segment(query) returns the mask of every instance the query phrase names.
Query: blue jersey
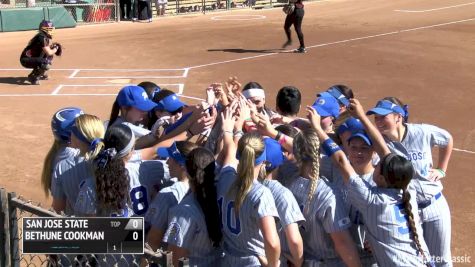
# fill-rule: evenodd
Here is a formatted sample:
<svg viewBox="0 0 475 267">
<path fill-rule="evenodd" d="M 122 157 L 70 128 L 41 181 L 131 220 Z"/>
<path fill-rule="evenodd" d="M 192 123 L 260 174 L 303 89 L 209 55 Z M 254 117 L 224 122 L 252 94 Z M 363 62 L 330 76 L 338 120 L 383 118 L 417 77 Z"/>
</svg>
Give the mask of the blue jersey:
<svg viewBox="0 0 475 267">
<path fill-rule="evenodd" d="M 223 266 L 238 266 L 261 265 L 256 255 L 265 256 L 264 243 L 263 237 L 259 227 L 261 218 L 272 216 L 278 219 L 278 214 L 272 194 L 269 189 L 256 181 L 254 181 L 237 214 L 234 207 L 236 192 L 232 187 L 238 177 L 235 168 L 228 166 L 224 166 L 221 171 L 219 178 L 217 189 L 218 201 L 221 213 L 223 230 L 223 247 L 225 254 Z"/>
<path fill-rule="evenodd" d="M 58 162 L 55 164 L 52 176 L 51 187 L 51 193 L 54 198 L 66 200 L 65 215 L 71 215 L 78 196 L 79 186 L 82 181 L 92 176 L 92 167 L 90 162 L 86 161 L 84 157 L 80 156 L 76 149 L 68 148 L 61 152 L 57 158 Z"/>
<path fill-rule="evenodd" d="M 417 190 L 417 203 L 428 201 L 442 191 L 443 187 L 440 181 L 434 182 L 429 179 L 429 171 L 433 166 L 432 151 L 432 147 L 437 146 L 446 147 L 451 139 L 451 135 L 446 130 L 427 124 L 412 124 L 408 123 L 406 126 L 406 134 L 401 142 L 386 140 L 389 148 L 392 152 L 403 156 L 410 160 L 414 168 L 415 175 L 411 181 L 411 189 Z"/>
<path fill-rule="evenodd" d="M 318 181 L 314 195 L 308 209 L 304 214 L 306 221 L 302 224 L 301 231 L 304 244 L 304 257 L 306 261 L 313 261 L 318 262 L 322 261 L 333 266 L 340 266 L 344 265 L 335 250 L 332 239 L 329 234 L 335 232 L 347 230 L 351 225 L 347 210 L 344 205 L 339 192 L 335 191 L 329 186 L 329 182 L 322 176 Z M 307 205 L 307 197 L 310 186 L 310 180 L 299 176 L 292 184 L 289 189 L 291 190 L 302 209 Z"/>
<path fill-rule="evenodd" d="M 178 205 L 170 209 L 169 216 L 169 223 L 163 241 L 170 244 L 186 249 L 188 253 L 189 262 L 190 266 L 207 267 L 221 266 L 220 262 L 222 254 L 221 249 L 213 247 L 211 239 L 209 237 L 204 214 L 194 194 L 190 192 Z"/>
<path fill-rule="evenodd" d="M 265 180 L 261 183 L 270 189 L 274 199 L 279 216 L 278 231 L 281 244 L 281 254 L 287 257 L 291 257 L 291 253 L 286 240 L 285 228 L 289 225 L 293 223 L 299 224 L 303 223 L 305 219 L 294 196 L 293 196 L 292 192 L 277 181 L 273 180 Z M 281 259 L 281 263 L 283 260 L 287 259 Z"/>
<path fill-rule="evenodd" d="M 374 187 L 359 177 L 350 177 L 350 182 L 347 184 L 349 201 L 357 208 L 363 218 L 367 234 L 374 256 L 377 261 L 379 266 L 424 266 L 422 257 L 416 248 L 409 231 L 407 220 L 402 202 L 402 191 L 397 189 Z M 423 237 L 415 198 L 411 198 L 412 211 L 417 231 L 419 235 L 419 240 L 422 246 L 426 256 L 430 255 Z"/>
<path fill-rule="evenodd" d="M 165 188 L 161 190 L 153 200 L 146 214 L 145 219 L 145 224 L 159 230 L 166 231 L 168 224 L 168 217 L 169 209 L 175 206 L 180 203 L 189 190 L 189 183 L 179 181 L 170 186 Z"/>
<path fill-rule="evenodd" d="M 79 195 L 75 205 L 75 215 L 81 215 L 114 216 L 129 217 L 134 215 L 139 216 L 145 216 L 146 213 L 151 202 L 151 195 L 154 189 L 160 187 L 168 177 L 165 177 L 164 164 L 160 161 L 143 161 L 141 162 L 130 162 L 126 164 L 129 178 L 129 194 L 130 202 L 123 202 L 124 209 L 119 211 L 102 210 L 97 204 L 97 198 L 94 178 L 90 177 L 81 183 Z"/>
</svg>

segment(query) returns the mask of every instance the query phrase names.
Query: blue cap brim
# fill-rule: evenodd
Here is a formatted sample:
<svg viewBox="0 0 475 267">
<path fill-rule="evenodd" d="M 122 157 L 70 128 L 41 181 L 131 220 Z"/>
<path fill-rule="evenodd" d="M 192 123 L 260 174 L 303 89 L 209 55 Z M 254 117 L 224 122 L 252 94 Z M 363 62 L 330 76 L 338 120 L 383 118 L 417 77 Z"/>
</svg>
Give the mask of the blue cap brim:
<svg viewBox="0 0 475 267">
<path fill-rule="evenodd" d="M 375 114 L 385 116 L 389 114 L 394 112 L 395 111 L 391 110 L 380 108 L 374 108 L 370 110 L 365 114 L 368 115 L 373 115 Z"/>
<path fill-rule="evenodd" d="M 334 116 L 328 112 L 323 108 L 319 105 L 313 105 L 315 106 L 311 106 L 315 109 L 316 109 L 317 113 L 322 117 Z"/>
<path fill-rule="evenodd" d="M 352 139 L 356 138 L 360 138 L 364 140 L 363 141 L 369 146 L 372 146 L 372 142 L 366 134 L 362 133 L 354 133 L 354 135 L 353 133 L 349 139 L 348 137 L 348 144 Z"/>
<path fill-rule="evenodd" d="M 152 101 L 147 99 L 147 100 L 142 101 L 142 102 L 135 105 L 134 108 L 136 108 L 142 111 L 148 112 L 155 108 L 157 105 L 156 103 Z"/>
<path fill-rule="evenodd" d="M 180 108 L 182 108 L 184 105 L 184 103 L 179 100 L 177 100 L 175 101 L 168 106 L 167 107 L 166 111 L 170 112 L 170 113 L 174 112 Z"/>
</svg>

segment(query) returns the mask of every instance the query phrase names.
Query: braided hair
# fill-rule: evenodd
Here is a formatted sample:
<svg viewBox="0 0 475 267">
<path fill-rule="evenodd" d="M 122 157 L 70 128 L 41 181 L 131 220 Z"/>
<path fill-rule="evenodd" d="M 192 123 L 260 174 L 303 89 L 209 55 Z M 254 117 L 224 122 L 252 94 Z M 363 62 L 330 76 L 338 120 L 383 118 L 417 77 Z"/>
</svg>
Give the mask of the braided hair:
<svg viewBox="0 0 475 267">
<path fill-rule="evenodd" d="M 402 198 L 404 210 L 406 215 L 405 217 L 407 221 L 411 236 L 415 244 L 418 251 L 423 257 L 426 262 L 428 260 L 421 245 L 414 219 L 414 215 L 412 211 L 412 206 L 410 202 L 411 196 L 408 190 L 408 186 L 414 174 L 414 170 L 411 162 L 404 157 L 391 153 L 382 158 L 381 165 L 381 173 L 385 178 L 388 184 L 388 188 L 402 189 Z"/>
<path fill-rule="evenodd" d="M 310 177 L 308 177 L 311 181 L 307 197 L 306 204 L 304 208 L 304 213 L 308 212 L 312 200 L 315 194 L 316 189 L 319 177 L 320 159 L 320 142 L 318 136 L 314 129 L 310 127 L 306 127 L 296 135 L 293 141 L 293 148 L 295 159 L 301 171 L 304 163 L 311 163 L 311 173 Z"/>
</svg>

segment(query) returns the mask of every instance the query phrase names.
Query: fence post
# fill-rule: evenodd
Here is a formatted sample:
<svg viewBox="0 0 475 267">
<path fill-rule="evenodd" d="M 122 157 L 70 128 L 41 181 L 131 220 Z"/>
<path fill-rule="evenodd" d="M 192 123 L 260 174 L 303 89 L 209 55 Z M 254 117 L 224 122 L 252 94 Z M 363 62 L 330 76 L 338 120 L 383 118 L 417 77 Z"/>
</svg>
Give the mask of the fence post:
<svg viewBox="0 0 475 267">
<path fill-rule="evenodd" d="M 6 190 L 4 188 L 0 188 L 0 205 L 1 209 L 0 216 L 0 226 L 3 231 L 0 234 L 0 249 L 1 247 L 0 256 L 0 266 L 11 266 L 10 239 L 9 215 L 8 204 L 8 199 Z"/>
<path fill-rule="evenodd" d="M 17 218 L 17 210 L 16 206 L 12 205 L 11 204 L 11 199 L 12 199 L 16 197 L 16 193 L 14 192 L 10 192 L 12 193 L 8 193 L 8 204 L 9 202 L 8 209 L 9 214 L 10 232 L 10 244 L 11 262 L 11 266 L 15 267 L 19 267 L 20 260 L 19 243 L 19 232 Z"/>
<path fill-rule="evenodd" d="M 115 4 L 115 10 L 116 22 L 119 22 L 120 20 L 121 15 L 120 14 L 120 0 L 114 0 Z"/>
</svg>

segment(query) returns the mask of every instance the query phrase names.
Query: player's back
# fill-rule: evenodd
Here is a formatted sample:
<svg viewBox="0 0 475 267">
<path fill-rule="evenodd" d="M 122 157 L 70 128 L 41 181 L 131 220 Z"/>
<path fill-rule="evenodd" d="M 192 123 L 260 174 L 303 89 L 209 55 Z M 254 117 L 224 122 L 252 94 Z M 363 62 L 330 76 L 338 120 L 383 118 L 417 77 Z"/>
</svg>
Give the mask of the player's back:
<svg viewBox="0 0 475 267">
<path fill-rule="evenodd" d="M 128 162 L 126 165 L 128 172 L 130 188 L 130 198 L 134 215 L 145 216 L 146 213 L 152 201 L 152 196 L 162 188 L 170 178 L 167 166 L 162 161 L 154 160 L 148 161 L 138 161 Z"/>
<path fill-rule="evenodd" d="M 74 150 L 69 150 L 69 149 L 58 155 L 58 163 L 55 164 L 53 173 L 52 175 L 51 190 L 53 197 L 67 200 L 66 202 L 65 214 L 69 215 L 72 211 L 77 199 L 79 191 L 79 186 L 81 182 L 91 176 L 93 171 L 90 162 L 85 160 L 86 159 L 78 154 L 74 154 Z"/>
<path fill-rule="evenodd" d="M 178 181 L 172 185 L 161 190 L 160 191 L 153 200 L 146 214 L 145 219 L 146 228 L 153 227 L 159 230 L 166 231 L 168 224 L 168 215 L 169 209 L 175 206 L 182 201 L 189 189 L 189 183 L 187 182 Z"/>
<path fill-rule="evenodd" d="M 211 240 L 209 237 L 204 214 L 195 196 L 191 191 L 178 205 L 170 209 L 169 215 L 170 221 L 168 228 L 164 236 L 164 242 L 186 249 L 189 253 L 188 256 L 190 266 L 210 267 L 221 266 L 220 261 L 222 254 L 220 248 L 214 248 Z"/>
<path fill-rule="evenodd" d="M 294 196 L 290 190 L 282 185 L 280 182 L 273 180 L 265 180 L 261 183 L 268 188 L 269 188 L 274 198 L 276 206 L 279 216 L 279 221 L 277 225 L 281 246 L 281 255 L 286 255 L 290 256 L 290 250 L 287 243 L 285 229 L 289 224 L 295 223 L 299 224 L 303 223 L 305 219 Z M 287 259 L 281 258 L 281 262 Z"/>
<path fill-rule="evenodd" d="M 234 207 L 236 190 L 229 191 L 238 177 L 235 168 L 226 165 L 221 171 L 217 187 L 218 203 L 221 211 L 223 236 L 223 247 L 225 254 L 223 266 L 238 266 L 261 265 L 256 255 L 265 256 L 263 237 L 259 227 L 259 220 L 264 217 L 271 216 L 278 218 L 278 216 L 273 197 L 269 189 L 256 181 L 254 181 L 237 214 Z"/>
<path fill-rule="evenodd" d="M 38 33 L 30 40 L 28 44 L 22 52 L 21 57 L 40 57 L 43 53 L 43 47 L 49 45 L 50 43 L 50 38 L 47 37 L 44 33 L 40 32 L 41 33 Z"/>
<path fill-rule="evenodd" d="M 423 258 L 419 253 L 411 236 L 402 200 L 402 190 L 390 188 L 373 187 L 367 182 L 358 177 L 351 177 L 348 193 L 348 198 L 359 211 L 363 218 L 368 239 L 370 243 L 375 258 L 380 266 L 423 266 Z M 422 233 L 418 212 L 416 200 L 413 193 L 410 200 L 416 228 L 419 235 L 419 241 L 426 255 L 429 255 Z"/>
<path fill-rule="evenodd" d="M 302 238 L 304 242 L 304 257 L 306 261 L 324 261 L 330 266 L 341 266 L 343 263 L 336 252 L 331 238 L 329 233 L 345 230 L 349 228 L 351 224 L 345 207 L 341 198 L 341 194 L 337 193 L 329 186 L 329 182 L 324 177 L 320 177 L 313 197 L 307 212 L 304 212 L 305 221 L 302 225 L 301 230 Z M 296 199 L 303 210 L 307 202 L 308 193 L 310 186 L 310 180 L 299 176 L 289 187 Z"/>
</svg>

